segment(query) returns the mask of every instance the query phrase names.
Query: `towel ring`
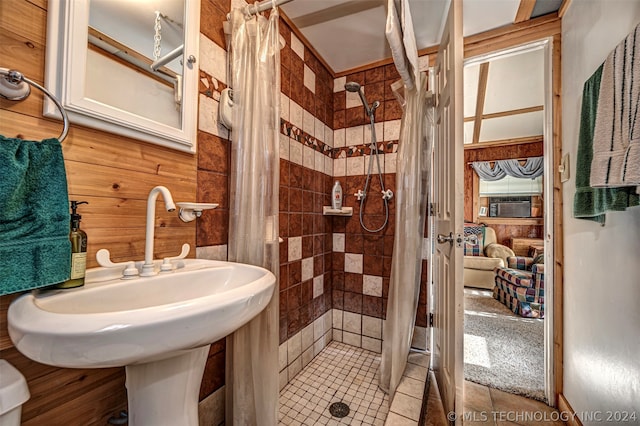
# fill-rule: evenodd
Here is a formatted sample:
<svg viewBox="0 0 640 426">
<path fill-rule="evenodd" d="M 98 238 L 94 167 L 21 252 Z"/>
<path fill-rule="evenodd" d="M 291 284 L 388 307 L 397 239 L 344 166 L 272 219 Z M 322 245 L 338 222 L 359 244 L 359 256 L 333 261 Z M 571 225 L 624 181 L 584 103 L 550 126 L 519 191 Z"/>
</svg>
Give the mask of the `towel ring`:
<svg viewBox="0 0 640 426">
<path fill-rule="evenodd" d="M 4 76 L 0 80 L 0 97 L 12 101 L 18 101 L 26 99 L 30 95 L 31 91 L 30 86 L 36 87 L 52 100 L 59 110 L 63 119 L 63 129 L 58 139 L 61 143 L 66 138 L 69 128 L 69 121 L 68 116 L 64 108 L 58 99 L 44 87 L 26 77 L 20 72 L 16 70 L 11 70 L 4 68 L 0 68 L 0 75 Z"/>
</svg>

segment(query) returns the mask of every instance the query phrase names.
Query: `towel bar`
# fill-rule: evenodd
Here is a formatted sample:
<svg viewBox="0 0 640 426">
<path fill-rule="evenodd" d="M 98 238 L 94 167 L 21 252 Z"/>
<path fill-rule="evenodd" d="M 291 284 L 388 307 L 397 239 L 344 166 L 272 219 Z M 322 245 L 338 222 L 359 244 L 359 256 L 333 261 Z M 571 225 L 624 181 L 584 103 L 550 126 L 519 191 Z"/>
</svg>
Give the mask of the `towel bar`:
<svg viewBox="0 0 640 426">
<path fill-rule="evenodd" d="M 63 119 L 63 129 L 58 139 L 61 143 L 66 138 L 69 127 L 69 121 L 68 116 L 64 108 L 58 99 L 44 87 L 26 77 L 18 71 L 0 67 L 0 73 L 3 77 L 0 81 L 0 97 L 8 100 L 17 101 L 24 100 L 29 96 L 31 91 L 29 86 L 33 86 L 41 91 L 52 100 L 59 110 Z"/>
</svg>

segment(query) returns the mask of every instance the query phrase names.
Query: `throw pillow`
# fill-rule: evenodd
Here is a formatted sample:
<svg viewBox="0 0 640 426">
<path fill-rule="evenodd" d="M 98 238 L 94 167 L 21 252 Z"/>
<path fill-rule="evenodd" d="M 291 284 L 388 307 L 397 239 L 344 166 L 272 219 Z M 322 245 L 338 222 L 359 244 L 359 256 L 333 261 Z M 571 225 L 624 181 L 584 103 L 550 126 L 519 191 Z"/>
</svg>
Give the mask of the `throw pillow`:
<svg viewBox="0 0 640 426">
<path fill-rule="evenodd" d="M 476 244 L 464 243 L 464 256 L 479 256 L 483 255 L 481 248 L 479 244 Z"/>
<path fill-rule="evenodd" d="M 479 224 L 471 223 L 465 223 L 463 227 L 464 236 L 467 237 L 473 235 L 477 236 L 477 244 L 468 243 L 464 242 L 464 256 L 483 256 L 484 240 L 484 226 Z"/>
<path fill-rule="evenodd" d="M 544 264 L 544 255 L 542 252 L 535 257 L 533 259 L 533 264 Z"/>
</svg>

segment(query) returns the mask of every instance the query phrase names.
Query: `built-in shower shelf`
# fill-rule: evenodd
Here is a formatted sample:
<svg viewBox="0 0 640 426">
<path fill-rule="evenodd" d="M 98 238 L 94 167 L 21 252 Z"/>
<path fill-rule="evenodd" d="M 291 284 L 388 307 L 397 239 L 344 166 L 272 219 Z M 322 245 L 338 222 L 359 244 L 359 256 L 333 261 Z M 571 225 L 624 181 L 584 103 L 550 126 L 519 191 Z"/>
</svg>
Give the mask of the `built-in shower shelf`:
<svg viewBox="0 0 640 426">
<path fill-rule="evenodd" d="M 353 214 L 353 207 L 343 207 L 340 209 L 334 209 L 330 207 L 332 206 L 323 206 L 323 215 L 342 216 L 352 216 Z"/>
</svg>

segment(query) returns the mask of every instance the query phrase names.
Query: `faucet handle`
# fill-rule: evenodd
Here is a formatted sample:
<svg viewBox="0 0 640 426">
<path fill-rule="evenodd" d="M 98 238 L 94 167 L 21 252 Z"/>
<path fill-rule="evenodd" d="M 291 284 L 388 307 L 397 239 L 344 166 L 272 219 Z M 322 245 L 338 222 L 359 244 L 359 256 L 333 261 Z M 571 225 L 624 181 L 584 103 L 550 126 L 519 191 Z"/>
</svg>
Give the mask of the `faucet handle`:
<svg viewBox="0 0 640 426">
<path fill-rule="evenodd" d="M 177 256 L 173 257 L 166 257 L 164 258 L 160 268 L 160 272 L 170 272 L 174 270 L 174 266 L 172 263 L 173 260 L 178 260 L 186 258 L 190 251 L 190 245 L 186 243 L 182 245 L 181 253 Z"/>
<path fill-rule="evenodd" d="M 100 266 L 109 268 L 120 267 L 126 265 L 125 269 L 123 270 L 123 274 L 122 279 L 131 279 L 135 278 L 139 276 L 139 271 L 135 266 L 135 262 L 131 261 L 115 263 L 110 260 L 110 254 L 109 250 L 105 249 L 100 249 L 96 254 L 96 260 Z"/>
</svg>

